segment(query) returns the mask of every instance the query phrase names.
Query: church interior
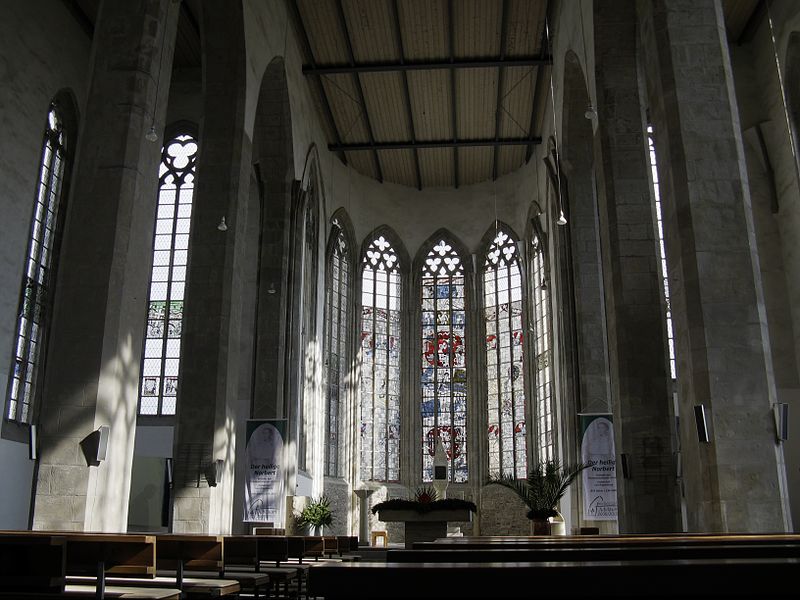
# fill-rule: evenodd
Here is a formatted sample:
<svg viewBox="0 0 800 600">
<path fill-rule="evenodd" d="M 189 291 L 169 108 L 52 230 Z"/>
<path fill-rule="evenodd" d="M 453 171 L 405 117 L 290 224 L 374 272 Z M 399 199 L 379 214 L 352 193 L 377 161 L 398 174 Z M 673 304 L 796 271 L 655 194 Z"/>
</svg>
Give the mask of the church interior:
<svg viewBox="0 0 800 600">
<path fill-rule="evenodd" d="M 532 499 L 519 491 L 537 468 L 574 470 L 545 521 L 549 537 L 567 540 L 707 539 L 779 539 L 784 567 L 800 556 L 800 427 L 800 3 L 784 0 L 7 0 L 0 21 L 0 379 L 5 387 L 0 439 L 0 554 L 49 533 L 248 537 L 259 527 L 289 539 L 307 534 L 311 509 L 321 503 L 331 516 L 314 535 L 358 540 L 351 549 L 428 552 L 417 528 L 377 506 L 392 499 L 444 500 L 473 508 L 444 520 L 451 546 L 492 539 L 531 562 L 534 526 Z M 339 587 L 352 576 L 405 589 L 401 572 L 338 570 L 324 565 Z"/>
</svg>

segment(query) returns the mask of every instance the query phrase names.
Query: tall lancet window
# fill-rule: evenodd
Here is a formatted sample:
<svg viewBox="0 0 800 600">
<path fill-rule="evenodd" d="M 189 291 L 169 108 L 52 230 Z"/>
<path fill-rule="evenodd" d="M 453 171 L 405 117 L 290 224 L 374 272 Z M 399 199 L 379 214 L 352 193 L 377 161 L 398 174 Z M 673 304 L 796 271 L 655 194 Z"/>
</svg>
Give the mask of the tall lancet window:
<svg viewBox="0 0 800 600">
<path fill-rule="evenodd" d="M 12 368 L 8 386 L 6 412 L 6 419 L 28 424 L 32 419 L 32 408 L 36 391 L 38 369 L 44 354 L 45 333 L 53 300 L 52 293 L 56 263 L 56 240 L 59 234 L 57 229 L 65 155 L 65 137 L 62 121 L 55 103 L 49 109 L 41 154 L 33 217 L 23 278 L 13 351 Z"/>
<path fill-rule="evenodd" d="M 663 291 L 665 300 L 666 312 L 665 316 L 667 333 L 670 373 L 672 379 L 676 379 L 677 372 L 676 365 L 675 343 L 671 307 L 669 281 L 665 245 L 661 199 L 660 194 L 660 184 L 658 174 L 653 125 L 647 125 L 649 158 L 654 191 L 654 202 L 656 215 L 659 246 L 659 255 L 663 280 Z"/>
<path fill-rule="evenodd" d="M 520 257 L 516 243 L 506 232 L 499 230 L 488 250 L 484 264 L 484 306 L 486 330 L 486 354 L 488 397 L 488 428 L 489 474 L 494 477 L 510 475 L 519 478 L 525 478 L 527 474 L 526 441 L 526 424 L 523 364 L 522 282 Z"/>
<path fill-rule="evenodd" d="M 307 462 L 309 434 L 308 428 L 313 421 L 305 411 L 313 409 L 313 395 L 317 386 L 318 351 L 316 331 L 317 319 L 318 234 L 319 212 L 316 179 L 312 177 L 306 193 L 306 202 L 303 215 L 302 280 L 301 303 L 302 311 L 301 334 L 302 362 L 300 372 L 300 382 L 298 414 L 299 433 L 298 446 L 298 466 L 305 471 L 308 467 Z"/>
<path fill-rule="evenodd" d="M 544 252 L 543 242 L 538 233 L 534 231 L 531 244 L 532 309 L 534 337 L 533 345 L 534 353 L 533 363 L 536 416 L 536 431 L 538 460 L 551 460 L 555 458 L 554 416 L 552 394 L 553 385 L 550 312 L 550 303 L 545 264 L 546 256 Z"/>
<path fill-rule="evenodd" d="M 421 324 L 422 328 L 421 408 L 422 426 L 422 481 L 432 481 L 437 438 L 441 439 L 448 461 L 448 480 L 455 482 L 466 482 L 468 477 L 466 436 L 467 398 L 465 335 L 466 314 L 465 305 L 465 282 L 463 261 L 451 244 L 442 239 L 436 242 L 425 259 L 422 268 Z"/>
<path fill-rule="evenodd" d="M 325 365 L 326 412 L 325 417 L 326 430 L 325 447 L 325 475 L 336 477 L 341 476 L 339 460 L 341 408 L 344 403 L 349 366 L 348 353 L 348 338 L 350 315 L 349 287 L 350 283 L 350 249 L 342 229 L 335 223 L 328 251 L 325 326 L 326 330 L 325 345 L 326 352 Z"/>
<path fill-rule="evenodd" d="M 400 420 L 401 280 L 398 256 L 391 244 L 384 236 L 378 235 L 370 243 L 363 259 L 361 335 L 360 349 L 361 355 L 360 428 L 360 478 L 365 481 L 399 481 Z"/>
<path fill-rule="evenodd" d="M 174 415 L 176 410 L 185 288 L 197 148 L 197 142 L 190 134 L 180 134 L 164 144 L 159 174 L 159 187 L 153 253 L 153 262 L 148 302 L 148 311 L 139 403 L 139 415 Z"/>
</svg>

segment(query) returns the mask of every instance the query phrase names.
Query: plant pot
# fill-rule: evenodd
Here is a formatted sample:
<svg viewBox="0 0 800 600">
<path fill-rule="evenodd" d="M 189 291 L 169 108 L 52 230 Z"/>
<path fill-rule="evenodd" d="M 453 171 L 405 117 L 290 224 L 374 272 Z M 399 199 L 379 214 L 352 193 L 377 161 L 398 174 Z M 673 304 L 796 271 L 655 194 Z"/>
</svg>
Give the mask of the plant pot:
<svg viewBox="0 0 800 600">
<path fill-rule="evenodd" d="M 531 519 L 531 535 L 548 535 L 548 536 L 552 534 L 551 528 L 551 524 L 549 519 Z"/>
<path fill-rule="evenodd" d="M 321 525 L 316 525 L 311 528 L 313 537 L 314 536 L 323 536 L 323 526 Z"/>
</svg>

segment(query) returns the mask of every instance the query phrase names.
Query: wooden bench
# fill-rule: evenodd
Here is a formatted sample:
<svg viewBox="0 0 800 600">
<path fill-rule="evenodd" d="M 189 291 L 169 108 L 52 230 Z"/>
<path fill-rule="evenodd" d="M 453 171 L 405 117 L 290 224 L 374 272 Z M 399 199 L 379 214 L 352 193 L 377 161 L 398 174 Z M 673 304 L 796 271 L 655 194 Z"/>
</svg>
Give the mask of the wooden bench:
<svg viewBox="0 0 800 600">
<path fill-rule="evenodd" d="M 0 541 L 7 540 L 5 553 L 13 547 L 34 566 L 25 569 L 38 568 L 40 564 L 36 554 L 39 550 L 46 559 L 41 565 L 41 576 L 29 582 L 34 586 L 28 591 L 36 597 L 117 598 L 135 598 L 153 600 L 176 599 L 180 598 L 180 590 L 168 585 L 144 588 L 129 582 L 121 586 L 107 585 L 107 574 L 121 574 L 148 578 L 150 583 L 155 575 L 155 540 L 154 536 L 50 532 L 0 532 Z M 5 585 L 7 579 L 1 578 L 0 594 L 9 597 L 22 597 L 18 591 L 5 591 L 11 587 Z M 9 577 L 9 584 L 19 588 L 25 584 L 24 577 Z M 51 579 L 54 583 L 47 589 L 41 589 L 42 579 Z M 58 547 L 63 557 L 63 570 L 58 571 Z M 71 577 L 86 576 L 84 581 L 72 582 Z M 26 591 L 24 598 L 34 598 Z"/>
<path fill-rule="evenodd" d="M 796 593 L 796 574 L 800 568 L 800 559 L 785 558 L 781 559 L 761 559 L 630 561 L 571 561 L 540 563 L 464 563 L 325 563 L 313 566 L 309 574 L 309 593 L 314 596 L 324 596 L 326 600 L 373 598 L 391 599 L 412 598 L 607 598 L 636 597 L 682 599 L 687 598 L 772 599 L 793 597 Z"/>
<path fill-rule="evenodd" d="M 730 545 L 678 545 L 670 544 L 660 547 L 653 546 L 643 547 L 595 547 L 493 548 L 463 549 L 459 548 L 411 550 L 399 549 L 392 549 L 387 552 L 386 562 L 428 562 L 432 563 L 455 562 L 535 562 L 562 561 L 622 561 L 653 560 L 779 558 L 800 558 L 800 545 L 792 544 Z"/>
<path fill-rule="evenodd" d="M 5 592 L 25 591 L 30 592 L 47 592 L 56 593 L 62 591 L 66 582 L 66 538 L 59 536 L 46 536 L 34 537 L 22 534 L 18 535 L 0 535 L 0 591 Z"/>
<path fill-rule="evenodd" d="M 288 597 L 294 589 L 299 595 L 302 583 L 296 567 L 292 566 L 281 567 L 279 563 L 288 561 L 288 547 L 287 538 L 279 536 L 235 535 L 237 536 L 223 536 L 223 571 L 225 575 L 235 577 L 242 573 L 255 573 L 264 574 L 269 577 L 270 588 L 277 593 L 281 592 Z M 264 565 L 265 562 L 270 563 L 274 562 L 275 566 Z"/>
<path fill-rule="evenodd" d="M 790 534 L 673 534 L 666 535 L 569 536 L 481 536 L 441 538 L 431 542 L 416 542 L 413 549 L 454 548 L 469 549 L 492 548 L 566 548 L 570 547 L 583 548 L 614 547 L 662 547 L 670 545 L 758 545 L 781 544 L 800 544 L 800 535 Z"/>
</svg>

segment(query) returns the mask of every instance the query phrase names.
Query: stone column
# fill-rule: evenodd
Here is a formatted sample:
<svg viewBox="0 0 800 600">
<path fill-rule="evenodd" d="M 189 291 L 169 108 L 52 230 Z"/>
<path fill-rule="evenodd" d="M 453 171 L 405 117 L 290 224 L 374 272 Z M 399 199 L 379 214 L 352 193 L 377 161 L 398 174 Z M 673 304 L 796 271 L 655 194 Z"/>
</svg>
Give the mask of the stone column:
<svg viewBox="0 0 800 600">
<path fill-rule="evenodd" d="M 41 409 L 41 452 L 34 503 L 34 529 L 126 531 L 139 382 L 139 376 L 152 250 L 160 145 L 144 139 L 155 117 L 157 131 L 163 130 L 178 10 L 169 0 L 106 0 L 102 5 L 94 33 L 90 85 L 85 109 L 73 186 L 69 198 L 66 233 L 62 249 Z M 109 427 L 108 448 L 102 463 L 83 455 L 93 453 L 90 434 L 102 426 Z"/>
<path fill-rule="evenodd" d="M 605 290 L 616 446 L 620 532 L 666 532 L 679 530 L 679 509 L 671 435 L 671 385 L 668 364 L 665 318 L 660 275 L 646 139 L 644 135 L 636 63 L 636 8 L 632 3 L 594 3 L 594 19 L 597 104 L 596 168 Z M 619 457 L 623 452 L 627 455 L 631 475 L 624 479 Z"/>
<path fill-rule="evenodd" d="M 251 146 L 244 130 L 244 100 L 245 70 L 241 6 L 220 0 L 203 3 L 204 76 L 203 119 L 200 132 L 197 174 L 190 242 L 184 325 L 181 353 L 175 448 L 175 476 L 173 532 L 219 533 L 231 531 L 235 455 L 243 456 L 244 440 L 237 437 L 243 416 L 249 416 L 250 398 L 240 398 L 240 379 L 252 373 L 240 364 L 251 356 L 244 344 L 244 328 L 252 329 L 253 323 L 243 321 L 246 282 L 251 276 L 247 263 L 248 220 L 259 216 L 248 213 Z M 215 482 L 205 475 L 216 460 L 223 460 L 222 481 Z M 217 229 L 222 217 L 226 217 L 227 231 Z"/>
<path fill-rule="evenodd" d="M 673 303 L 678 361 L 682 454 L 689 529 L 693 531 L 783 531 L 790 528 L 782 450 L 777 444 L 772 409 L 776 396 L 754 232 L 750 196 L 721 3 L 710 0 L 640 0 L 637 5 L 652 122 L 655 128 Z M 700 442 L 693 420 L 693 407 L 702 404 L 709 418 L 710 442 Z"/>
</svg>

